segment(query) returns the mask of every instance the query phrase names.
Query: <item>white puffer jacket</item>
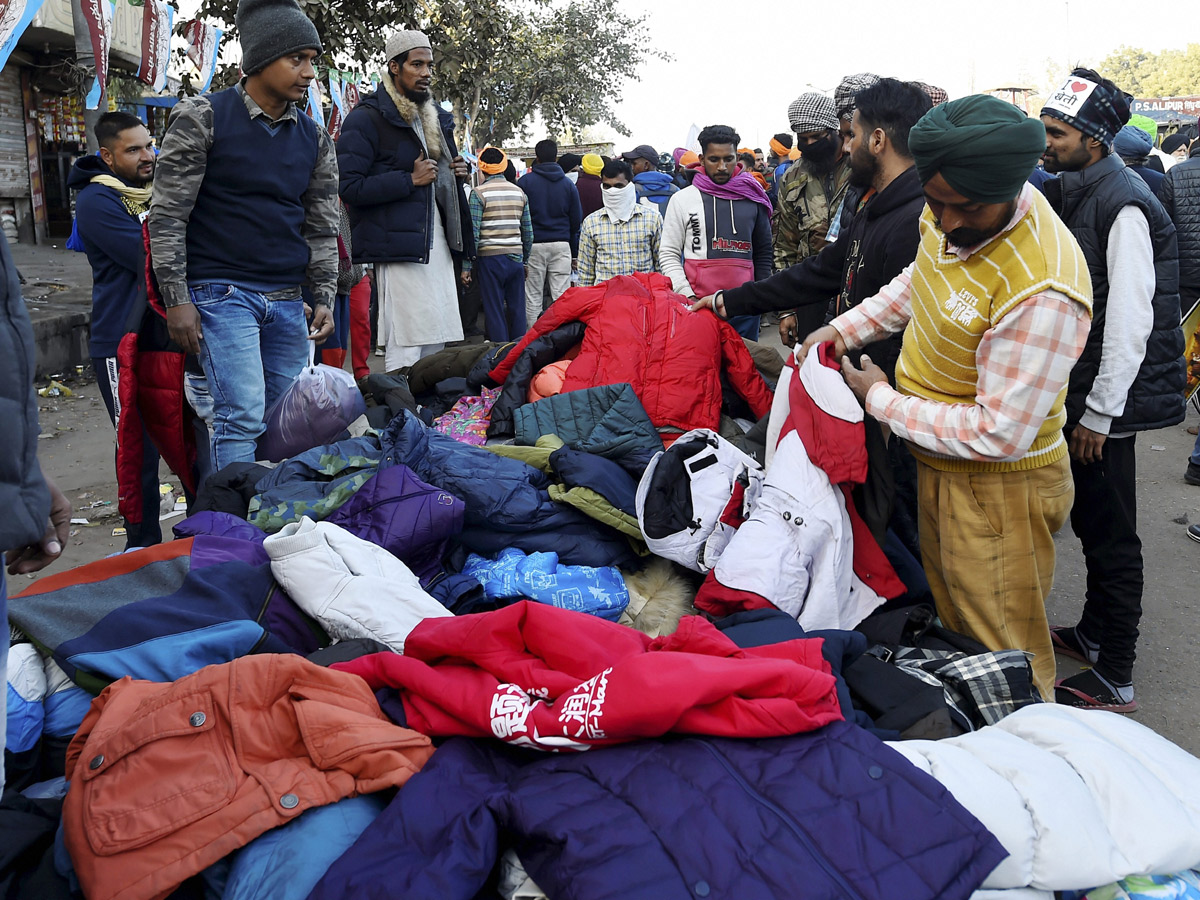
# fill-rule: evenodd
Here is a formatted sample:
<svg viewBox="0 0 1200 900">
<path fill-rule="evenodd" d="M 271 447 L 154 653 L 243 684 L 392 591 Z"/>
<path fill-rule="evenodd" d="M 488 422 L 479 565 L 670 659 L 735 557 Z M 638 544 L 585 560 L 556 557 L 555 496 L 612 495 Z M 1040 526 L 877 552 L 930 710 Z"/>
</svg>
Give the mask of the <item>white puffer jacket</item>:
<svg viewBox="0 0 1200 900">
<path fill-rule="evenodd" d="M 996 724 L 959 737 L 937 741 L 894 742 L 889 745 L 946 786 L 957 800 L 994 834 L 1011 855 L 987 877 L 975 900 L 1029 900 L 1051 896 L 1054 890 L 1084 890 L 1136 875 L 1177 873 L 1200 865 L 1200 760 L 1133 720 L 1116 714 L 1043 703 L 1021 709 Z"/>
</svg>

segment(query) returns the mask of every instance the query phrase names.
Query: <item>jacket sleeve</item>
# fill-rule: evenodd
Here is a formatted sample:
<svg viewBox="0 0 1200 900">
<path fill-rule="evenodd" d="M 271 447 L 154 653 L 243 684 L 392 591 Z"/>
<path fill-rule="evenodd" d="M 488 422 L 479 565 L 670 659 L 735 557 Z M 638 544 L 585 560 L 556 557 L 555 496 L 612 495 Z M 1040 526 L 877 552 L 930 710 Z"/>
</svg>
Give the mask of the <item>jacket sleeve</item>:
<svg viewBox="0 0 1200 900">
<path fill-rule="evenodd" d="M 720 331 L 722 366 L 734 390 L 747 401 L 756 418 L 761 418 L 771 411 L 773 397 L 766 383 L 754 364 L 753 359 L 742 338 L 727 321 L 718 320 Z"/>
<path fill-rule="evenodd" d="M 789 310 L 812 304 L 825 304 L 839 292 L 842 284 L 847 242 L 838 241 L 823 248 L 819 253 L 764 280 L 746 283 L 740 287 L 725 290 L 723 294 L 726 315 L 730 317 L 764 312 L 771 310 Z"/>
<path fill-rule="evenodd" d="M 487 374 L 497 384 L 503 384 L 520 355 L 531 342 L 566 323 L 577 320 L 586 322 L 603 300 L 606 289 L 604 284 L 587 288 L 577 287 L 569 289 L 542 314 L 517 345 L 511 349 L 502 361 Z"/>
<path fill-rule="evenodd" d="M 773 258 L 772 235 L 769 213 L 766 206 L 756 203 L 757 213 L 752 237 L 753 245 L 754 274 L 755 281 L 761 281 L 771 277 L 773 270 Z"/>
<path fill-rule="evenodd" d="M 398 170 L 369 174 L 379 152 L 379 137 L 377 123 L 370 120 L 373 115 L 367 108 L 352 110 L 347 117 L 336 145 L 339 176 L 339 193 L 343 200 L 352 207 L 363 207 L 394 202 L 408 197 L 413 190 L 411 170 Z"/>
<path fill-rule="evenodd" d="M 568 204 L 568 212 L 570 232 L 570 242 L 573 260 L 578 257 L 579 249 L 579 240 L 582 221 L 581 203 L 577 189 L 571 184 L 572 189 L 569 193 Z"/>
<path fill-rule="evenodd" d="M 1174 180 L 1169 170 L 1164 177 L 1160 185 L 1158 197 L 1168 215 L 1178 228 L 1179 223 L 1176 216 L 1175 205 L 1175 191 Z"/>
<path fill-rule="evenodd" d="M 681 191 L 670 200 L 665 214 L 659 252 L 659 270 L 672 281 L 672 288 L 674 292 L 687 296 L 695 296 L 687 280 L 683 264 L 684 221 L 685 215 L 683 208 L 687 193 Z"/>
<path fill-rule="evenodd" d="M 76 219 L 78 231 L 83 240 L 94 247 L 106 257 L 136 274 L 140 274 L 144 262 L 142 228 L 139 219 L 127 213 L 115 190 L 103 187 L 93 186 L 80 192 L 76 206 Z"/>
</svg>

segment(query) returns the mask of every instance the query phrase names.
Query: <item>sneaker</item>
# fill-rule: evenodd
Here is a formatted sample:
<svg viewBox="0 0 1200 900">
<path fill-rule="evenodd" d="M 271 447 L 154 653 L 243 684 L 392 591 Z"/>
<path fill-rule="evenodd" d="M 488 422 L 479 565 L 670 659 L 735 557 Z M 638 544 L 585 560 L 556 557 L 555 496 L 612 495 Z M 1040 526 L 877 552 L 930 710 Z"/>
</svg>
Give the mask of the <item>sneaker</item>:
<svg viewBox="0 0 1200 900">
<path fill-rule="evenodd" d="M 1185 482 L 1192 485 L 1196 485 L 1200 486 L 1200 466 L 1195 463 L 1189 462 L 1184 478 Z"/>
<path fill-rule="evenodd" d="M 383 358 L 385 355 L 384 349 L 381 347 L 376 349 L 374 352 L 375 357 Z"/>
<path fill-rule="evenodd" d="M 1073 626 L 1050 628 L 1054 652 L 1068 657 L 1088 665 L 1094 665 L 1098 658 L 1098 651 L 1091 651 L 1081 643 Z"/>
<path fill-rule="evenodd" d="M 1135 712 L 1138 708 L 1138 704 L 1132 696 L 1132 686 L 1130 686 L 1130 698 L 1127 702 L 1122 698 L 1093 670 L 1089 669 L 1077 675 L 1055 681 L 1055 703 L 1079 708 L 1103 710 L 1124 713 Z"/>
<path fill-rule="evenodd" d="M 1188 537 L 1194 541 L 1200 542 L 1200 525 L 1192 525 L 1188 527 L 1187 532 Z"/>
</svg>

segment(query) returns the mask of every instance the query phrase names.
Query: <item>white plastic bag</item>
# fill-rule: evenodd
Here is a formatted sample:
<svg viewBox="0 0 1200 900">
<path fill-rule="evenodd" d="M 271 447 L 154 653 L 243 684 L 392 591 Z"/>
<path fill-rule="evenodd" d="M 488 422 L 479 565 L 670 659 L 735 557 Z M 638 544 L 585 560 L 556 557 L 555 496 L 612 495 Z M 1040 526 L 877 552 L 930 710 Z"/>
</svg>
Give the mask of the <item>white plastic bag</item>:
<svg viewBox="0 0 1200 900">
<path fill-rule="evenodd" d="M 350 372 L 324 365 L 314 365 L 315 349 L 310 341 L 309 350 L 309 363 L 265 414 L 265 430 L 258 443 L 259 458 L 277 462 L 330 442 L 366 411 L 364 399 Z"/>
</svg>

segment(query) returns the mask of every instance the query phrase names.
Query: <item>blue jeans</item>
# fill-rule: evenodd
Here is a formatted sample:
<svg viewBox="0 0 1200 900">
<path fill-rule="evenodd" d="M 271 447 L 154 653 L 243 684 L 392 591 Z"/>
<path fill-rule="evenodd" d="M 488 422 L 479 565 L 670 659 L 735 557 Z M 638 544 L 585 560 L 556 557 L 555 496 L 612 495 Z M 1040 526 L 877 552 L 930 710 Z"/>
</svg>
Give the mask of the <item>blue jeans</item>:
<svg viewBox="0 0 1200 900">
<path fill-rule="evenodd" d="M 479 256 L 474 265 L 474 270 L 479 281 L 485 317 L 487 339 L 494 342 L 519 341 L 526 333 L 525 308 L 525 277 L 523 264 L 504 255 Z"/>
<path fill-rule="evenodd" d="M 200 357 L 213 403 L 212 470 L 216 472 L 233 462 L 253 462 L 257 456 L 256 442 L 264 429 L 264 414 L 306 365 L 308 356 L 307 326 L 299 293 L 295 299 L 270 300 L 261 292 L 244 289 L 236 285 L 213 283 L 189 288 L 191 297 L 199 312 L 203 334 Z"/>
<path fill-rule="evenodd" d="M 757 313 L 752 315 L 738 316 L 732 317 L 728 320 L 741 337 L 758 342 L 760 327 L 760 317 Z"/>
</svg>

